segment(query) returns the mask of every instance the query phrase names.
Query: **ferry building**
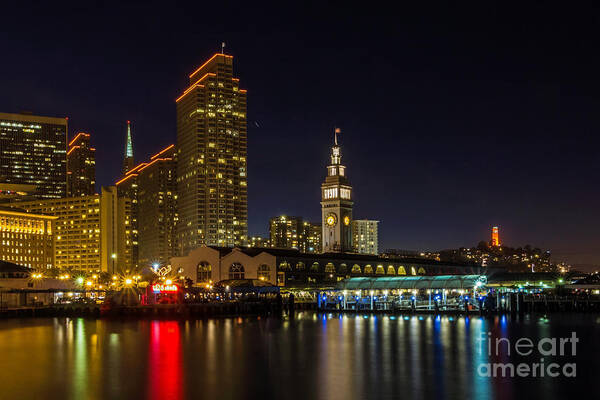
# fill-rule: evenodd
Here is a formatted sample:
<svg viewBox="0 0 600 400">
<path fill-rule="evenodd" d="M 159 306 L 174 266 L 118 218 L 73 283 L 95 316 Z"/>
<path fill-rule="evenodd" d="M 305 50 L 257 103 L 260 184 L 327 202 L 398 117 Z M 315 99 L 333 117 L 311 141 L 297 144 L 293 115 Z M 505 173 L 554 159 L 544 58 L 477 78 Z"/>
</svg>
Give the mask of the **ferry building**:
<svg viewBox="0 0 600 400">
<path fill-rule="evenodd" d="M 379 277 L 387 276 L 448 275 L 482 274 L 482 266 L 438 262 L 434 260 L 411 258 L 391 258 L 371 255 L 352 253 L 352 187 L 347 176 L 346 168 L 342 163 L 342 152 L 338 143 L 336 131 L 330 157 L 331 161 L 327 168 L 327 175 L 321 187 L 322 229 L 322 254 L 304 253 L 297 250 L 274 248 L 254 248 L 202 246 L 192 250 L 184 257 L 171 258 L 171 268 L 175 273 L 191 278 L 197 285 L 229 279 L 257 279 L 281 286 L 289 286 L 302 287 L 333 284 L 347 278 L 361 276 Z"/>
</svg>

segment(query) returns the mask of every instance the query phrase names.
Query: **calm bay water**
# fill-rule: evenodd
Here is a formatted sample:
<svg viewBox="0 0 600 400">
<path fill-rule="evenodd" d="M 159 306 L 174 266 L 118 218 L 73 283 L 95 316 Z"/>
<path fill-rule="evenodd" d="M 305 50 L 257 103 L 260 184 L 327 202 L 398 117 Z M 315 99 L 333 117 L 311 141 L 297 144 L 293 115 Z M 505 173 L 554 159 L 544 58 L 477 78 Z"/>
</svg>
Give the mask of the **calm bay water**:
<svg viewBox="0 0 600 400">
<path fill-rule="evenodd" d="M 596 393 L 597 372 L 600 367 L 600 315 L 569 315 L 527 316 L 515 320 L 505 317 L 483 318 L 464 317 L 335 315 L 303 312 L 296 314 L 295 318 L 238 318 L 182 321 L 158 320 L 88 320 L 80 318 L 28 319 L 0 320 L 0 399 L 173 399 L 194 398 L 217 399 L 283 398 L 287 399 L 442 398 L 478 399 L 495 398 L 525 398 L 556 399 L 571 396 L 574 390 L 580 393 Z M 577 378 L 491 378 L 479 376 L 478 367 L 481 363 L 504 362 L 540 362 L 539 353 L 528 357 L 508 356 L 505 348 L 491 356 L 479 338 L 491 331 L 491 337 L 502 337 L 515 341 L 520 338 L 569 337 L 574 330 L 579 340 L 576 356 L 545 357 L 545 362 L 576 363 Z"/>
</svg>

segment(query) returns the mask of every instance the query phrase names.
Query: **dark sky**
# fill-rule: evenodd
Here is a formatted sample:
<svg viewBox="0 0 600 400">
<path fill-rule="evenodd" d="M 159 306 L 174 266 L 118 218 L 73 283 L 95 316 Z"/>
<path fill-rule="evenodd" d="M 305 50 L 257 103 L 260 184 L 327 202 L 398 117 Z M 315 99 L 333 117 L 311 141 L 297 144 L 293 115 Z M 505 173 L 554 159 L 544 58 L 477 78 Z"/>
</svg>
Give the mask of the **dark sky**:
<svg viewBox="0 0 600 400">
<path fill-rule="evenodd" d="M 283 213 L 320 220 L 319 196 L 334 125 L 341 127 L 344 159 L 355 192 L 355 217 L 380 220 L 380 247 L 429 250 L 474 245 L 488 239 L 491 225 L 500 225 L 502 242 L 516 246 L 528 244 L 551 249 L 557 260 L 600 265 L 598 163 L 600 115 L 599 10 L 564 2 L 559 5 L 493 2 L 396 4 L 396 8 L 373 2 L 349 3 L 274 3 L 260 8 L 255 2 L 213 4 L 141 1 L 135 3 L 49 2 L 3 4 L 0 28 L 0 111 L 9 112 L 28 110 L 38 114 L 70 117 L 70 132 L 90 131 L 97 150 L 98 182 L 103 185 L 114 183 L 121 167 L 126 120 L 132 120 L 135 157 L 140 162 L 175 140 L 175 98 L 186 88 L 188 74 L 227 42 L 226 52 L 234 56 L 234 70 L 248 92 L 249 234 L 267 233 L 268 217 Z"/>
</svg>

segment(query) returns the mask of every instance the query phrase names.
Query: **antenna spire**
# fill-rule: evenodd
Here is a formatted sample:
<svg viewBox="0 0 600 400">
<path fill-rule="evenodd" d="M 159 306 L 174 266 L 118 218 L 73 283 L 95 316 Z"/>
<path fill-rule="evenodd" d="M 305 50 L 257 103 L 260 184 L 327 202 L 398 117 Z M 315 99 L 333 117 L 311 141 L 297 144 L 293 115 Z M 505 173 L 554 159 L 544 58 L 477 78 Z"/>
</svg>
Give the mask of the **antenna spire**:
<svg viewBox="0 0 600 400">
<path fill-rule="evenodd" d="M 224 51 L 226 44 L 227 43 L 223 42 L 221 44 L 221 53 L 224 54 Z"/>
<path fill-rule="evenodd" d="M 341 132 L 340 128 L 335 128 L 334 131 L 334 142 L 336 147 L 338 144 L 337 136 L 339 132 L 340 134 Z"/>
</svg>

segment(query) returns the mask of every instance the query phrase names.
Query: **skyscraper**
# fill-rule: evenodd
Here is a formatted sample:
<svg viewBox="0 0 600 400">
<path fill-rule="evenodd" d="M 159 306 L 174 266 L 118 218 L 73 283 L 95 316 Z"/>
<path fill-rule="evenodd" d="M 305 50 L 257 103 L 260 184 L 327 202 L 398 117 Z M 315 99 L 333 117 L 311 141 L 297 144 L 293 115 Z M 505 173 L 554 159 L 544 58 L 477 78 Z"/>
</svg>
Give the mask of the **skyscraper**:
<svg viewBox="0 0 600 400">
<path fill-rule="evenodd" d="M 495 225 L 492 229 L 491 241 L 491 245 L 496 247 L 501 245 L 501 243 L 499 237 L 499 228 L 496 226 Z"/>
<path fill-rule="evenodd" d="M 131 124 L 129 120 L 127 122 L 127 131 L 125 149 L 123 165 L 122 172 L 125 176 L 134 166 L 134 162 L 133 149 L 131 131 Z"/>
<path fill-rule="evenodd" d="M 177 157 L 178 207 L 179 221 L 177 227 L 179 244 L 183 255 L 202 244 L 225 246 L 244 245 L 247 240 L 247 160 L 246 91 L 239 88 L 239 79 L 233 76 L 233 56 L 217 53 L 189 75 L 190 85 L 176 100 L 177 118 Z"/>
<path fill-rule="evenodd" d="M 175 146 L 171 145 L 150 158 L 148 163 L 139 169 L 137 178 L 138 184 L 138 212 L 141 217 L 138 222 L 139 264 L 145 266 L 168 263 L 170 258 L 178 255 L 176 231 L 177 215 L 177 194 Z"/>
<path fill-rule="evenodd" d="M 352 227 L 354 251 L 360 254 L 369 254 L 378 255 L 378 225 L 379 221 L 371 220 L 354 220 L 352 223 Z"/>
<path fill-rule="evenodd" d="M 341 163 L 341 149 L 338 144 L 337 135 L 340 129 L 336 129 L 334 133 L 334 145 L 331 150 L 331 163 L 327 168 L 327 177 L 321 186 L 322 226 L 323 232 L 322 236 L 324 253 L 333 252 L 348 252 L 353 250 L 352 243 L 352 233 L 351 229 L 353 200 L 352 202 L 352 188 L 347 178 L 345 168 Z"/>
<path fill-rule="evenodd" d="M 12 114 L 0 113 L 0 183 L 36 185 L 35 195 L 44 198 L 58 198 L 65 197 L 67 192 L 67 162 L 66 157 L 68 124 L 66 118 L 60 118 L 37 116 L 26 114 Z"/>
<path fill-rule="evenodd" d="M 90 134 L 81 132 L 68 144 L 67 159 L 67 196 L 72 197 L 93 195 L 95 192 L 95 148 L 91 147 L 90 142 Z"/>
</svg>

